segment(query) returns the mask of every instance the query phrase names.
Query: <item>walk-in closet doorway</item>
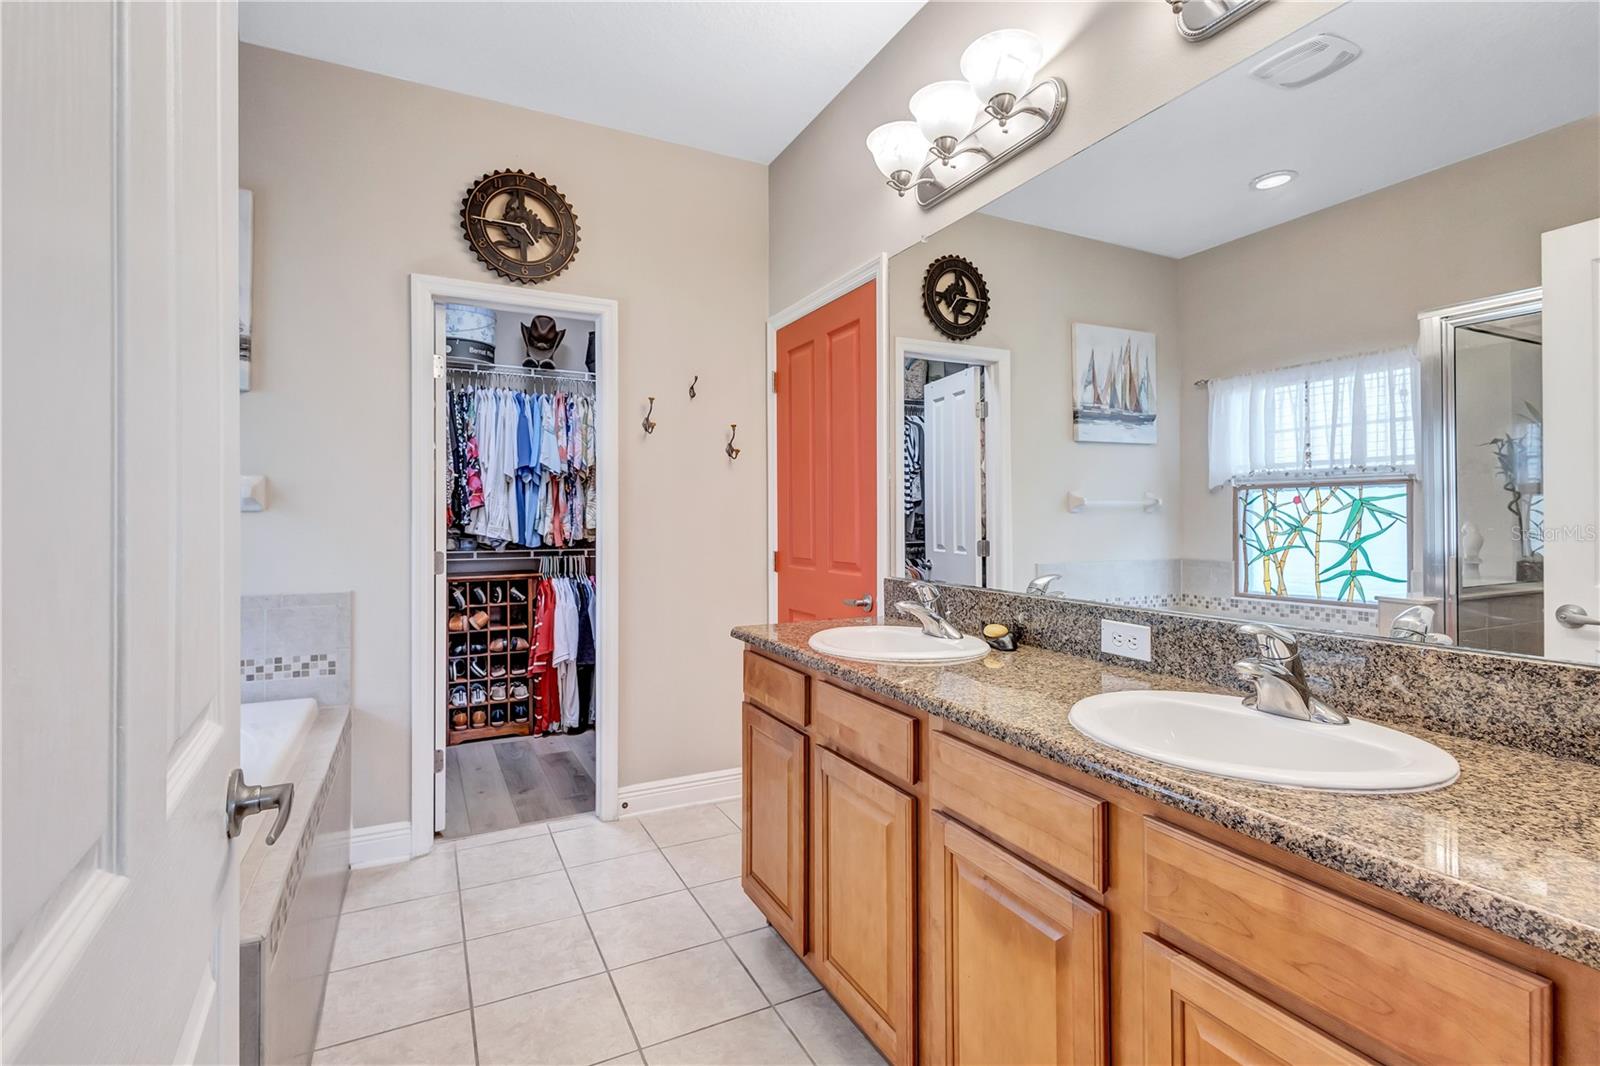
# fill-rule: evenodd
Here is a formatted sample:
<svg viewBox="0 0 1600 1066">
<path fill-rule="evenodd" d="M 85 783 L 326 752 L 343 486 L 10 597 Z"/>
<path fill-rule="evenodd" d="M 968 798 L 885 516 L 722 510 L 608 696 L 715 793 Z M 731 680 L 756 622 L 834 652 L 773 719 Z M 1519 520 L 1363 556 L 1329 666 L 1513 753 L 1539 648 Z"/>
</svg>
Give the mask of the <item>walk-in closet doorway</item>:
<svg viewBox="0 0 1600 1066">
<path fill-rule="evenodd" d="M 595 601 L 593 698 L 595 746 L 595 810 L 601 819 L 617 817 L 618 627 L 617 549 L 619 532 L 618 423 L 618 307 L 616 301 L 478 281 L 415 274 L 410 277 L 411 357 L 412 756 L 411 855 L 427 854 L 446 822 L 449 791 L 447 750 L 449 637 L 445 623 L 450 611 L 445 504 L 448 442 L 445 421 L 446 348 L 443 306 L 461 304 L 522 317 L 545 315 L 587 324 L 594 332 L 594 485 L 597 498 L 593 558 Z"/>
</svg>

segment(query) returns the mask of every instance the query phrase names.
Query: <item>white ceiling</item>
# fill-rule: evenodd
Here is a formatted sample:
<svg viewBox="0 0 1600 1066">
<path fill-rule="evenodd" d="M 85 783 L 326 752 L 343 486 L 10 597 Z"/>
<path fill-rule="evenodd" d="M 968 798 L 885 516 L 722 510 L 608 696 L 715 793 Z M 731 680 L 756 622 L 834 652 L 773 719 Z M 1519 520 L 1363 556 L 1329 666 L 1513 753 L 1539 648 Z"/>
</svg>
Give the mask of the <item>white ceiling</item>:
<svg viewBox="0 0 1600 1066">
<path fill-rule="evenodd" d="M 1600 4 L 1531 2 L 1435 4 L 1355 0 L 996 200 L 984 213 L 1180 259 L 1600 111 Z M 1363 47 L 1355 63 L 1305 88 L 1290 91 L 1254 81 L 1248 74 L 1260 61 L 1317 32 L 1337 33 Z M 1275 191 L 1250 189 L 1252 177 L 1281 168 L 1299 171 L 1299 178 Z"/>
<path fill-rule="evenodd" d="M 523 2 L 279 2 L 248 0 L 240 5 L 240 37 L 245 42 L 761 163 L 769 163 L 921 8 L 922 0 L 838 3 L 818 2 Z"/>
</svg>

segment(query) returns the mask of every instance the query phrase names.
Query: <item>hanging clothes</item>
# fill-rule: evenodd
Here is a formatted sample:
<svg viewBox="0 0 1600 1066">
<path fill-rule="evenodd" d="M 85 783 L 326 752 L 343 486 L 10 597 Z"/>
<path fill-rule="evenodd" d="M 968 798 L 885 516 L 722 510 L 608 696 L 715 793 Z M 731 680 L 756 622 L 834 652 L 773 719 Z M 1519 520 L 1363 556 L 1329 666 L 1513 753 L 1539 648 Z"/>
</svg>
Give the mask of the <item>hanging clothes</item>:
<svg viewBox="0 0 1600 1066">
<path fill-rule="evenodd" d="M 543 384 L 530 375 L 526 388 L 491 387 L 458 380 L 447 383 L 445 414 L 445 519 L 447 528 L 491 543 L 532 548 L 569 546 L 593 541 L 596 533 L 595 408 L 593 397 L 561 388 L 551 391 L 527 391 Z"/>
</svg>

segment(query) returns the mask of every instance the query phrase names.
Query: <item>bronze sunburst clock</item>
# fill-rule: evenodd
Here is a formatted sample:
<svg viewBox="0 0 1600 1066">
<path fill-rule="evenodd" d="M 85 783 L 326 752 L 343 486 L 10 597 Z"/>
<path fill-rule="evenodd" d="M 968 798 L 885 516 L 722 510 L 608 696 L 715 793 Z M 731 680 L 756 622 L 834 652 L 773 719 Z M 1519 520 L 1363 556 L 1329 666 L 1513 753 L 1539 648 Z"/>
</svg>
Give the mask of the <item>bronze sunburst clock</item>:
<svg viewBox="0 0 1600 1066">
<path fill-rule="evenodd" d="M 509 280 L 527 284 L 546 281 L 564 271 L 578 252 L 579 228 L 572 206 L 553 185 L 534 175 L 518 170 L 504 170 L 485 175 L 471 186 L 462 202 L 460 219 L 463 232 L 470 247 L 489 268 Z"/>
<path fill-rule="evenodd" d="M 961 256 L 947 255 L 934 260 L 925 273 L 923 291 L 925 312 L 936 329 L 947 337 L 957 340 L 970 339 L 984 327 L 989 310 L 989 295 L 985 281 L 975 266 Z"/>
</svg>

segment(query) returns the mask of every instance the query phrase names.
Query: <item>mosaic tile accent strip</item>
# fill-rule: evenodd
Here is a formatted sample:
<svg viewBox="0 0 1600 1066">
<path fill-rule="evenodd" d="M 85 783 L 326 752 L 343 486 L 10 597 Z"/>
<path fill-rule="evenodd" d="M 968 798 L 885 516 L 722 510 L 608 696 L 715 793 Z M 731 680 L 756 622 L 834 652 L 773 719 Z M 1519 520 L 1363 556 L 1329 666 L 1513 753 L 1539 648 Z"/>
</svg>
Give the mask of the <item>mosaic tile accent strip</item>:
<svg viewBox="0 0 1600 1066">
<path fill-rule="evenodd" d="M 329 653 L 315 653 L 310 655 L 276 656 L 261 660 L 246 658 L 241 660 L 241 680 L 245 682 L 280 680 L 288 678 L 329 677 L 338 676 L 338 660 Z"/>
<path fill-rule="evenodd" d="M 1403 726 L 1410 725 L 1548 755 L 1600 764 L 1600 668 L 1440 646 L 1419 646 L 1362 636 L 1305 629 L 1296 634 L 1313 690 L 1333 707 L 1358 716 Z M 1220 618 L 939 584 L 942 612 L 962 631 L 977 633 L 985 622 L 1000 621 L 1017 627 L 1023 643 L 1132 669 L 1174 675 L 1227 690 L 1246 691 L 1231 664 L 1255 652 L 1251 641 L 1237 633 L 1237 624 Z M 1147 665 L 1099 651 L 1102 618 L 1150 626 L 1153 661 Z M 908 582 L 890 578 L 884 582 L 884 604 L 912 598 Z"/>
</svg>

